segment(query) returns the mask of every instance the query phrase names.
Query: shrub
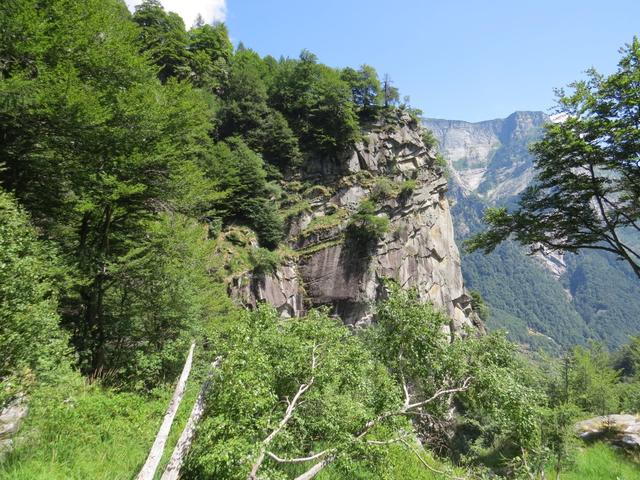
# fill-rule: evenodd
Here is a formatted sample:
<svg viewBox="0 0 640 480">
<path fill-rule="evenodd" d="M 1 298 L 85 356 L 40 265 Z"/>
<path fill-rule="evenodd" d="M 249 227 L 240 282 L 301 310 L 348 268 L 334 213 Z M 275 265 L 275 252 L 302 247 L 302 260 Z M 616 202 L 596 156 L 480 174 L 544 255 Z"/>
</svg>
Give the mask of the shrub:
<svg viewBox="0 0 640 480">
<path fill-rule="evenodd" d="M 432 149 L 437 147 L 438 146 L 438 142 L 433 133 L 433 132 L 427 129 L 423 129 L 422 133 L 421 134 L 421 138 L 423 142 L 426 149 L 428 150 L 432 150 Z"/>
<path fill-rule="evenodd" d="M 383 201 L 394 197 L 397 193 L 398 188 L 394 182 L 390 179 L 386 177 L 379 177 L 375 179 L 374 184 L 371 189 L 370 198 L 375 201 Z"/>
<path fill-rule="evenodd" d="M 407 199 L 412 195 L 415 190 L 417 186 L 417 181 L 413 179 L 409 179 L 411 180 L 406 180 L 402 183 L 400 187 L 399 198 L 403 201 Z"/>
<path fill-rule="evenodd" d="M 280 256 L 276 253 L 267 249 L 258 247 L 250 250 L 249 255 L 249 259 L 253 267 L 253 271 L 258 274 L 271 274 L 275 272 L 281 262 Z"/>
<path fill-rule="evenodd" d="M 47 376 L 60 364 L 70 364 L 66 345 L 67 339 L 59 327 L 59 317 L 57 311 L 57 299 L 60 269 L 50 247 L 38 240 L 26 214 L 18 207 L 12 196 L 0 190 L 0 406 L 13 395 L 27 386 L 26 380 L 36 376 L 37 380 Z"/>
<path fill-rule="evenodd" d="M 389 219 L 385 216 L 377 216 L 375 204 L 369 200 L 365 200 L 361 204 L 358 209 L 353 215 L 346 228 L 346 236 L 349 244 L 353 246 L 359 247 L 366 251 L 371 250 L 389 229 Z"/>
</svg>

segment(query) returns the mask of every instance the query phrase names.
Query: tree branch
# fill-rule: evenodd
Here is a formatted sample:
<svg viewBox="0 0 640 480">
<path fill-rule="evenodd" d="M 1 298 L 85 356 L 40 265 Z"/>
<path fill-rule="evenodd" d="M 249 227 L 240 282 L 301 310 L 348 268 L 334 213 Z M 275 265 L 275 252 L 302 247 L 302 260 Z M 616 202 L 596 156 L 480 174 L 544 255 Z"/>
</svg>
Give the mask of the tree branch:
<svg viewBox="0 0 640 480">
<path fill-rule="evenodd" d="M 256 480 L 257 473 L 264 461 L 267 447 L 282 430 L 287 425 L 299 403 L 301 396 L 313 385 L 315 378 L 315 370 L 317 366 L 317 350 L 319 346 L 315 344 L 312 349 L 311 368 L 312 377 L 306 384 L 301 384 L 296 393 L 291 401 L 286 397 L 287 408 L 283 417 L 276 428 L 262 441 L 259 453 L 254 463 L 248 476 L 248 480 Z"/>
<path fill-rule="evenodd" d="M 269 451 L 265 452 L 267 456 L 279 463 L 302 463 L 320 458 L 325 455 L 332 452 L 334 449 L 328 449 L 306 457 L 292 458 L 288 459 L 286 458 L 282 458 L 273 453 Z"/>
</svg>

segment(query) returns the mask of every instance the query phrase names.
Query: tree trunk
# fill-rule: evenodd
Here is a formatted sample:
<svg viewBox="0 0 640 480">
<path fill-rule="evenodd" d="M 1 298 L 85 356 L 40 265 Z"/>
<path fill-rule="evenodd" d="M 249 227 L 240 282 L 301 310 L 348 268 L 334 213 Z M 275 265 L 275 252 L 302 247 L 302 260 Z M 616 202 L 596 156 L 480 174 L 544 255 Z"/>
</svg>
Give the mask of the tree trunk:
<svg viewBox="0 0 640 480">
<path fill-rule="evenodd" d="M 170 460 L 160 480 L 177 480 L 179 477 L 179 473 L 183 462 L 191 446 L 195 433 L 195 428 L 203 414 L 205 406 L 206 395 L 211 383 L 211 377 L 213 370 L 217 368 L 221 360 L 217 358 L 211 367 L 211 371 L 208 378 L 203 385 L 200 391 L 184 429 L 175 447 Z"/>
<path fill-rule="evenodd" d="M 145 463 L 137 477 L 137 480 L 153 480 L 156 470 L 161 459 L 170 430 L 174 419 L 185 392 L 187 380 L 189 376 L 192 364 L 195 342 L 192 342 L 182 373 L 177 384 L 172 398 L 159 431 Z"/>
</svg>

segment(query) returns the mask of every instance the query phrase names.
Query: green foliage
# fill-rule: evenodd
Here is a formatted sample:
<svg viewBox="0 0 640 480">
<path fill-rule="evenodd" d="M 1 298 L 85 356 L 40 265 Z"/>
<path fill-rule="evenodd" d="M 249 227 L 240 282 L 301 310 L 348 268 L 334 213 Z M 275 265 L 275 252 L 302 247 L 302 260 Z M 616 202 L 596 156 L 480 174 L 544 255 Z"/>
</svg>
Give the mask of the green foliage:
<svg viewBox="0 0 640 480">
<path fill-rule="evenodd" d="M 336 154 L 347 148 L 358 138 L 359 128 L 349 85 L 341 79 L 338 71 L 318 63 L 316 56 L 307 51 L 302 51 L 299 60 L 286 59 L 277 64 L 269 93 L 270 104 L 283 113 L 298 136 L 302 147 L 307 152 L 326 154 Z"/>
<path fill-rule="evenodd" d="M 268 248 L 275 248 L 283 236 L 283 222 L 277 210 L 277 206 L 269 197 L 269 191 L 262 159 L 254 152 L 239 138 L 230 138 L 223 142 L 217 143 L 212 150 L 212 160 L 208 168 L 208 175 L 217 181 L 219 188 L 227 193 L 227 198 L 216 206 L 226 223 L 236 221 L 246 224 L 255 230 L 262 245 Z"/>
<path fill-rule="evenodd" d="M 421 133 L 421 138 L 426 149 L 430 151 L 438 147 L 438 142 L 432 131 L 424 128 Z"/>
<path fill-rule="evenodd" d="M 640 91 L 636 86 L 640 76 L 640 40 L 636 38 L 623 49 L 617 72 L 607 78 L 590 69 L 588 80 L 573 82 L 571 95 L 559 90 L 558 111 L 568 115 L 563 122 L 546 124 L 544 137 L 533 145 L 532 151 L 536 157 L 534 164 L 537 170 L 536 182 L 521 195 L 516 209 L 510 213 L 505 208 L 488 210 L 485 219 L 490 228 L 475 237 L 468 245 L 473 250 L 491 251 L 502 241 L 512 236 L 523 245 L 529 245 L 535 250 L 547 249 L 573 252 L 584 249 L 602 250 L 613 254 L 626 262 L 640 279 L 640 255 L 622 235 L 623 228 L 639 233 L 640 207 L 637 200 L 640 195 L 640 174 L 635 160 L 640 154 L 640 142 L 637 138 L 636 106 L 640 97 Z"/>
<path fill-rule="evenodd" d="M 127 305 L 125 310 L 113 309 L 112 318 L 113 329 L 104 348 L 105 361 L 117 373 L 116 382 L 128 382 L 128 387 L 148 389 L 178 375 L 184 362 L 184 354 L 192 338 L 204 339 L 205 326 L 212 320 L 213 299 L 211 295 L 212 280 L 208 274 L 213 247 L 207 239 L 206 228 L 194 221 L 179 215 L 162 215 L 147 226 L 147 238 L 143 241 L 116 265 L 111 266 L 116 285 L 103 300 L 108 305 Z"/>
<path fill-rule="evenodd" d="M 259 274 L 273 274 L 281 263 L 281 258 L 277 253 L 263 248 L 257 248 L 251 248 L 249 255 L 249 259 L 253 267 L 253 271 Z"/>
<path fill-rule="evenodd" d="M 390 199 L 398 195 L 398 186 L 392 179 L 383 176 L 375 177 L 375 180 L 370 192 L 370 199 L 375 202 L 382 202 L 386 200 Z"/>
<path fill-rule="evenodd" d="M 57 313 L 58 285 L 63 274 L 61 267 L 50 246 L 38 240 L 26 214 L 17 206 L 12 196 L 0 189 L 0 409 L 13 394 L 20 393 L 34 381 L 51 380 L 64 366 L 68 367 L 71 361 L 67 346 L 68 340 L 59 327 L 60 318 Z"/>
<path fill-rule="evenodd" d="M 482 252 L 463 253 L 462 266 L 466 286 L 481 293 L 491 310 L 487 325 L 490 330 L 503 328 L 509 332 L 509 338 L 533 350 L 541 349 L 558 353 L 577 344 L 583 344 L 592 339 L 605 342 L 612 349 L 626 343 L 628 336 L 637 333 L 640 314 L 640 285 L 631 268 L 604 252 L 590 251 L 564 255 L 565 272 L 559 279 L 542 265 L 538 258 L 530 256 L 512 240 L 507 240 L 487 255 Z M 457 223 L 456 238 L 461 241 L 482 229 L 481 220 L 486 203 L 474 195 L 465 196 L 457 192 L 456 186 L 452 185 L 456 200 L 452 208 L 452 214 Z"/>
<path fill-rule="evenodd" d="M 347 83 L 351 88 L 354 104 L 365 109 L 381 105 L 381 93 L 382 87 L 376 71 L 374 68 L 368 65 L 363 65 L 357 70 L 348 67 L 342 70 L 341 75 L 341 79 Z"/>
<path fill-rule="evenodd" d="M 388 230 L 389 226 L 389 221 L 387 217 L 377 215 L 375 204 L 369 200 L 365 200 L 360 205 L 355 213 L 351 217 L 347 225 L 345 234 L 348 242 L 353 246 L 367 252 L 374 248 L 375 246 Z"/>
<path fill-rule="evenodd" d="M 291 418 L 265 448 L 281 456 L 305 456 L 329 446 L 344 450 L 344 456 L 336 460 L 336 464 L 354 461 L 356 452 L 351 445 L 358 442 L 356 436 L 369 419 L 373 418 L 395 401 L 395 388 L 361 342 L 344 327 L 320 312 L 311 312 L 306 318 L 281 321 L 270 307 L 262 307 L 234 325 L 218 348 L 225 352 L 225 360 L 215 376 L 216 388 L 211 389 L 207 401 L 207 411 L 183 472 L 184 478 L 246 478 L 263 442 L 285 416 L 287 400 L 291 403 L 302 385 L 309 386 L 293 409 Z M 262 477 L 283 478 L 283 466 L 267 458 L 259 471 Z"/>
<path fill-rule="evenodd" d="M 301 158 L 298 142 L 283 115 L 268 105 L 267 86 L 267 68 L 264 62 L 255 52 L 246 49 L 237 52 L 231 61 L 228 78 L 222 97 L 223 102 L 218 113 L 220 124 L 218 131 L 221 138 L 241 134 L 249 146 L 262 154 L 265 161 L 278 167 L 283 171 L 300 164 Z"/>
<path fill-rule="evenodd" d="M 399 197 L 402 199 L 408 199 L 413 193 L 418 185 L 416 180 L 410 179 L 402 182 L 400 185 Z"/>
<path fill-rule="evenodd" d="M 585 412 L 591 412 L 600 415 L 606 415 L 617 411 L 619 404 L 618 392 L 616 386 L 619 379 L 620 373 L 612 368 L 609 354 L 601 344 L 592 343 L 588 349 L 583 347 L 575 347 L 571 354 L 571 363 L 569 371 L 569 395 L 571 400 Z"/>
<path fill-rule="evenodd" d="M 439 153 L 437 153 L 435 159 L 435 165 L 439 166 L 441 168 L 446 172 L 448 172 L 448 165 L 446 159 Z"/>
<path fill-rule="evenodd" d="M 570 403 L 564 403 L 552 408 L 544 409 L 541 420 L 542 434 L 542 442 L 546 449 L 547 456 L 552 464 L 555 472 L 560 472 L 573 466 L 577 452 L 578 442 L 574 430 L 576 421 L 579 417 L 579 409 Z"/>
<path fill-rule="evenodd" d="M 134 345 L 127 335 L 137 330 L 139 321 L 131 319 L 124 301 L 132 289 L 129 275 L 122 275 L 128 261 L 142 248 L 160 211 L 177 211 L 197 217 L 210 214 L 212 203 L 221 196 L 203 170 L 210 145 L 208 120 L 211 114 L 207 101 L 187 85 L 170 80 L 163 86 L 157 81 L 154 70 L 137 51 L 136 41 L 139 31 L 120 2 L 92 0 L 80 3 L 63 0 L 41 3 L 24 0 L 10 3 L 8 9 L 32 8 L 31 17 L 8 16 L 18 22 L 31 22 L 34 32 L 26 46 L 18 37 L 10 37 L 7 48 L 25 61 L 4 61 L 0 87 L 2 102 L 2 130 L 8 132 L 0 148 L 7 167 L 2 172 L 2 181 L 25 207 L 44 236 L 55 242 L 71 272 L 71 286 L 63 292 L 61 310 L 84 372 L 105 372 L 117 355 L 112 351 L 115 345 Z M 164 291 L 155 292 L 159 299 L 164 297 Z M 159 286 L 171 288 L 168 283 L 159 282 Z"/>
<path fill-rule="evenodd" d="M 204 24 L 196 26 L 188 31 L 188 41 L 190 72 L 190 80 L 195 86 L 216 92 L 227 82 L 228 65 L 233 53 L 233 47 L 229 39 L 227 27 L 223 24 L 219 23 L 214 25 Z"/>
<path fill-rule="evenodd" d="M 444 335 L 443 328 L 450 320 L 430 305 L 419 303 L 415 292 L 403 291 L 391 283 L 389 299 L 379 305 L 376 314 L 377 327 L 372 333 L 374 348 L 397 381 L 401 383 L 403 377 L 421 397 L 428 398 L 443 389 L 457 388 L 468 383 L 456 396 L 461 406 L 461 418 L 457 420 L 460 425 L 468 425 L 460 429 L 458 439 L 465 447 L 458 446 L 469 460 L 477 456 L 480 446 L 513 445 L 526 448 L 536 445 L 539 440 L 538 415 L 537 405 L 541 404 L 542 396 L 527 379 L 523 363 L 516 354 L 515 346 L 499 334 L 477 338 L 451 340 Z M 437 430 L 438 422 L 417 422 L 422 434 L 436 445 L 449 442 L 443 439 L 444 432 Z M 437 419 L 445 417 L 450 406 L 449 396 L 444 395 L 422 408 Z M 469 443 L 476 443 L 476 453 L 469 449 Z"/>
<path fill-rule="evenodd" d="M 328 230 L 340 226 L 345 219 L 347 218 L 348 214 L 346 210 L 341 208 L 336 210 L 334 213 L 315 217 L 303 231 L 302 236 L 308 236 L 313 233 L 320 231 Z"/>
<path fill-rule="evenodd" d="M 491 313 L 487 321 L 490 329 L 506 328 L 513 340 L 532 347 L 541 347 L 557 351 L 557 345 L 567 348 L 585 341 L 592 336 L 591 330 L 567 300 L 565 295 L 551 275 L 539 263 L 527 261 L 528 257 L 513 243 L 508 242 L 498 247 L 489 257 L 477 252 L 464 257 L 464 272 L 465 280 L 469 288 L 477 289 L 485 300 L 491 307 Z M 540 298 L 546 299 L 541 303 Z"/>
<path fill-rule="evenodd" d="M 485 323 L 489 316 L 489 308 L 483 298 L 480 292 L 474 290 L 470 290 L 469 293 L 472 299 L 471 305 L 473 310 L 479 315 L 480 319 Z"/>
<path fill-rule="evenodd" d="M 158 0 L 145 0 L 136 7 L 133 19 L 141 28 L 139 39 L 142 48 L 159 68 L 158 77 L 162 82 L 166 82 L 170 77 L 185 78 L 189 75 L 188 54 L 188 38 L 183 20 L 178 14 L 171 12 L 166 12 Z"/>
</svg>

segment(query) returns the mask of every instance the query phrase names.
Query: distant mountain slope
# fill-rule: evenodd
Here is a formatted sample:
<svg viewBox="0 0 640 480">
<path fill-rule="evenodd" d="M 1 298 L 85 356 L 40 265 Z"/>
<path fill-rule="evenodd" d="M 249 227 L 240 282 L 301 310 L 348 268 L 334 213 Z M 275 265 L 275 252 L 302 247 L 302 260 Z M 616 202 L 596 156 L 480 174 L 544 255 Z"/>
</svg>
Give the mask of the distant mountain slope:
<svg viewBox="0 0 640 480">
<path fill-rule="evenodd" d="M 512 242 L 506 242 L 489 255 L 478 253 L 464 255 L 462 265 L 466 283 L 470 288 L 480 291 L 491 308 L 492 315 L 488 323 L 490 328 L 506 328 L 513 339 L 533 347 L 562 348 L 591 339 L 602 340 L 613 347 L 627 341 L 628 335 L 640 333 L 640 284 L 626 267 L 611 256 L 597 252 L 540 257 L 530 257 L 523 248 Z M 550 119 L 543 112 L 516 112 L 507 118 L 474 123 L 439 119 L 425 119 L 424 126 L 433 132 L 451 171 L 450 192 L 454 205 L 452 210 L 458 243 L 482 227 L 482 212 L 489 205 L 510 205 L 534 178 L 533 160 L 527 146 L 541 134 L 541 126 Z"/>
</svg>

